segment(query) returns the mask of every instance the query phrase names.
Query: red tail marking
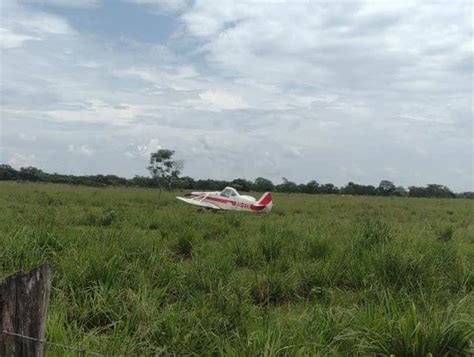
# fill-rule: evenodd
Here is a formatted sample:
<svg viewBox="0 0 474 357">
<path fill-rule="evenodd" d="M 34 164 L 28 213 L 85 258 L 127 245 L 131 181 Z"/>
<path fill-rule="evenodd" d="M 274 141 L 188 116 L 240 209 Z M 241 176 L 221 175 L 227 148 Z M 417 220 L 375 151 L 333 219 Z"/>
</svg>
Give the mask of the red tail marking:
<svg viewBox="0 0 474 357">
<path fill-rule="evenodd" d="M 269 191 L 262 196 L 262 198 L 256 203 L 259 205 L 263 205 L 265 206 L 269 204 L 272 200 L 272 195 Z"/>
</svg>

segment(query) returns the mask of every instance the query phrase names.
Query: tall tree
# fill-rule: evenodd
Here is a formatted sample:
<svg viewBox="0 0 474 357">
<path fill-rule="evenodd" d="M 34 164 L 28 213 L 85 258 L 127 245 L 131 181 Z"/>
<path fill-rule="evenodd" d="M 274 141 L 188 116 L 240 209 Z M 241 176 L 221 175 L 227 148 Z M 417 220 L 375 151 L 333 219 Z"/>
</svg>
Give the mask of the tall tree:
<svg viewBox="0 0 474 357">
<path fill-rule="evenodd" d="M 160 188 L 160 193 L 163 184 L 166 184 L 167 188 L 171 189 L 173 182 L 177 180 L 181 171 L 182 167 L 182 163 L 173 159 L 175 151 L 167 149 L 160 149 L 152 154 L 151 152 L 150 159 L 148 169 L 151 175 L 157 182 Z"/>
<path fill-rule="evenodd" d="M 386 180 L 382 180 L 379 185 L 379 186 L 377 190 L 379 194 L 384 196 L 388 196 L 392 195 L 395 191 L 396 190 L 396 186 L 390 181 Z"/>
<path fill-rule="evenodd" d="M 273 191 L 274 189 L 274 185 L 271 180 L 261 177 L 259 177 L 255 179 L 254 186 L 254 190 L 259 191 L 257 192 Z"/>
<path fill-rule="evenodd" d="M 310 180 L 305 186 L 305 191 L 303 192 L 311 194 L 315 194 L 317 193 L 319 188 L 319 184 L 317 181 L 313 180 Z"/>
<path fill-rule="evenodd" d="M 250 181 L 245 179 L 237 178 L 239 179 L 234 179 L 231 183 L 232 186 L 239 191 L 247 192 L 251 191 L 253 183 Z"/>
<path fill-rule="evenodd" d="M 397 186 L 395 190 L 392 195 L 395 196 L 404 197 L 408 196 L 408 193 L 406 189 L 402 186 Z"/>
<path fill-rule="evenodd" d="M 299 190 L 298 186 L 296 183 L 289 180 L 287 178 L 283 177 L 282 179 L 283 183 L 278 185 L 276 187 L 279 192 L 285 192 L 289 193 L 298 192 Z"/>
<path fill-rule="evenodd" d="M 18 172 L 13 168 L 9 165 L 5 164 L 1 164 L 0 167 L 0 180 L 14 180 L 18 179 Z"/>
</svg>

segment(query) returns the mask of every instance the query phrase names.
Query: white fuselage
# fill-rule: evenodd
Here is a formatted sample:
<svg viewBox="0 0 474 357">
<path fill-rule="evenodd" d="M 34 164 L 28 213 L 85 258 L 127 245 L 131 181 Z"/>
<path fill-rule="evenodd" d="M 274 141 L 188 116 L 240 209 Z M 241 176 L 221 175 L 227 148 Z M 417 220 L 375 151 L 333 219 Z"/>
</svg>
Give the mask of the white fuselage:
<svg viewBox="0 0 474 357">
<path fill-rule="evenodd" d="M 263 197 L 258 202 L 254 197 L 246 195 L 241 195 L 234 189 L 230 187 L 226 187 L 223 191 L 209 192 L 193 192 L 185 197 L 178 197 L 176 198 L 187 203 L 206 208 L 220 210 L 230 210 L 256 212 L 269 212 L 272 207 L 272 198 L 271 193 L 265 193 Z"/>
<path fill-rule="evenodd" d="M 220 208 L 220 209 L 248 211 L 252 210 L 252 206 L 257 202 L 255 198 L 251 196 L 243 195 L 236 196 L 226 197 L 221 196 L 221 192 L 192 192 L 191 197 L 196 200 L 202 200 L 210 203 Z"/>
</svg>

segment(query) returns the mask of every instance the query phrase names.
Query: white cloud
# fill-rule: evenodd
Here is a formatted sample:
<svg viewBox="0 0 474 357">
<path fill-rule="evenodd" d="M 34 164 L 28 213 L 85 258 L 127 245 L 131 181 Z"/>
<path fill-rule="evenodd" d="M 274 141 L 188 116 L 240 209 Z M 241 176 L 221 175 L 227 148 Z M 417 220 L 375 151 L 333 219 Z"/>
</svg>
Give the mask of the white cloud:
<svg viewBox="0 0 474 357">
<path fill-rule="evenodd" d="M 204 84 L 200 82 L 198 75 L 193 67 L 189 66 L 175 66 L 177 65 L 163 68 L 152 68 L 148 67 L 146 68 L 132 67 L 127 69 L 114 72 L 115 75 L 127 78 L 138 78 L 151 83 L 157 88 L 169 88 L 178 91 L 196 90 L 202 88 Z"/>
<path fill-rule="evenodd" d="M 144 145 L 137 145 L 137 151 L 141 157 L 148 157 L 151 153 L 161 149 L 161 146 L 158 139 L 154 138 L 150 139 L 148 143 Z"/>
<path fill-rule="evenodd" d="M 225 91 L 213 90 L 209 90 L 199 94 L 202 103 L 206 109 L 211 110 L 218 110 L 216 111 L 225 110 L 244 109 L 248 107 L 248 106 L 245 102 L 241 96 L 237 96 Z"/>
<path fill-rule="evenodd" d="M 50 5 L 62 7 L 79 8 L 87 8 L 94 7 L 98 6 L 101 1 L 102 3 L 102 0 L 41 0 L 41 4 L 42 3 Z M 24 0 L 25 3 L 33 3 L 37 2 L 37 0 Z"/>
<path fill-rule="evenodd" d="M 37 137 L 34 135 L 29 134 L 21 132 L 19 133 L 18 134 L 19 138 L 24 141 L 31 142 L 36 141 Z"/>
<path fill-rule="evenodd" d="M 160 10 L 174 12 L 182 11 L 190 6 L 191 0 L 126 0 L 129 2 L 149 7 L 155 10 Z"/>
<path fill-rule="evenodd" d="M 366 91 L 380 86 L 380 80 L 387 80 L 389 85 L 416 81 L 421 73 L 450 66 L 453 61 L 466 55 L 461 46 L 469 32 L 471 26 L 470 8 L 467 2 L 452 6 L 443 3 L 420 7 L 414 12 L 412 2 L 400 2 L 393 6 L 385 2 L 372 2 L 323 4 L 316 2 L 298 2 L 290 4 L 259 2 L 254 3 L 226 1 L 218 2 L 198 1 L 192 10 L 182 16 L 190 33 L 205 42 L 201 49 L 206 54 L 208 61 L 228 76 L 236 76 L 253 78 L 265 83 L 277 83 L 285 85 L 314 85 L 324 90 L 335 88 Z M 428 76 L 431 80 L 421 85 L 423 89 L 432 89 L 434 81 L 438 82 L 439 72 Z M 426 52 L 430 50 L 441 47 L 443 56 L 436 58 Z M 453 17 L 458 17 L 457 25 L 450 25 Z M 400 71 L 406 71 L 408 76 L 399 76 Z"/>
<path fill-rule="evenodd" d="M 152 138 L 145 144 L 140 144 L 132 143 L 128 145 L 124 155 L 130 158 L 135 158 L 139 157 L 148 159 L 151 153 L 155 152 L 162 148 L 160 141 L 156 138 Z"/>
<path fill-rule="evenodd" d="M 69 24 L 63 18 L 53 15 L 42 12 L 43 13 L 31 14 L 25 14 L 25 15 L 16 17 L 12 22 L 23 30 L 39 34 L 53 34 L 60 35 L 69 34 L 73 32 L 73 31 Z"/>
<path fill-rule="evenodd" d="M 37 165 L 36 156 L 33 154 L 28 154 L 14 153 L 10 158 L 8 161 L 8 164 L 17 169 L 24 167 L 35 166 Z"/>
<path fill-rule="evenodd" d="M 61 17 L 44 12 L 31 11 L 13 0 L 2 5 L 2 12 L 1 16 L 2 22 L 2 26 L 0 29 L 0 48 L 7 49 L 20 47 L 28 41 L 33 41 L 45 40 L 46 36 L 57 35 L 64 35 L 74 33 L 68 22 Z"/>
<path fill-rule="evenodd" d="M 45 111 L 45 113 L 52 119 L 59 122 L 84 122 L 95 123 L 100 122 L 109 123 L 115 125 L 123 125 L 135 119 L 142 109 L 138 107 L 126 105 L 127 104 L 113 105 L 109 104 L 97 99 L 90 99 L 82 103 L 67 103 L 73 106 L 73 109 L 64 109 Z M 81 108 L 74 107 L 75 105 Z"/>
<path fill-rule="evenodd" d="M 300 149 L 294 146 L 288 145 L 283 148 L 284 150 L 285 155 L 286 155 L 293 158 L 297 158 L 302 157 L 302 153 L 301 153 Z"/>
<path fill-rule="evenodd" d="M 91 156 L 94 154 L 94 150 L 91 148 L 85 145 L 76 146 L 72 144 L 69 144 L 68 147 L 68 152 L 86 156 Z"/>
<path fill-rule="evenodd" d="M 6 49 L 18 47 L 22 46 L 22 45 L 25 41 L 38 40 L 40 39 L 38 37 L 22 34 L 12 32 L 10 29 L 0 28 L 0 48 Z"/>
<path fill-rule="evenodd" d="M 151 13 L 170 17 L 170 38 L 152 37 L 147 42 L 131 41 L 106 27 L 97 32 L 87 21 L 73 16 L 74 8 L 62 9 L 60 16 L 45 12 L 49 7 L 10 2 L 2 15 L 2 46 L 9 49 L 2 52 L 2 116 L 9 124 L 3 126 L 2 144 L 10 157 L 26 146 L 44 163 L 60 173 L 71 161 L 53 158 L 51 153 L 60 151 L 71 142 L 87 142 L 98 154 L 90 158 L 80 146 L 72 146 L 73 152 L 84 151 L 74 170 L 114 171 L 128 175 L 140 174 L 150 153 L 160 147 L 175 149 L 178 157 L 186 161 L 186 174 L 198 177 L 221 177 L 265 175 L 277 180 L 294 172 L 296 181 L 315 179 L 343 184 L 346 179 L 377 183 L 387 172 L 383 167 L 393 167 L 399 171 L 392 175 L 397 184 L 411 184 L 410 172 L 420 172 L 419 177 L 465 189 L 472 187 L 472 177 L 449 174 L 472 162 L 472 23 L 470 3 L 461 1 L 455 4 L 407 2 L 301 2 L 169 1 L 135 0 L 136 4 Z M 17 135 L 18 131 L 32 132 L 34 126 L 37 140 L 28 142 Z M 69 5 L 66 0 L 53 0 L 54 7 Z M 111 10 L 112 2 L 102 2 L 100 9 Z M 130 158 L 126 167 L 120 163 L 126 157 Z M 110 23 L 117 20 L 110 10 Z M 97 11 L 93 6 L 79 11 Z"/>
</svg>

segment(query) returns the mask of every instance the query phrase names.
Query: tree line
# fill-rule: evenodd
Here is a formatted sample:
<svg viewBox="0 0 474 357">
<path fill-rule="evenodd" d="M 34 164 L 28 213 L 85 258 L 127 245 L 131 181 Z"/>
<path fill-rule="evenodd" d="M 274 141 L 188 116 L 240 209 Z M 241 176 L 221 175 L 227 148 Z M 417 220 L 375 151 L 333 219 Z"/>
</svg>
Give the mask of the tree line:
<svg viewBox="0 0 474 357">
<path fill-rule="evenodd" d="M 169 189 L 204 190 L 216 191 L 230 185 L 239 191 L 246 192 L 254 191 L 259 192 L 271 191 L 275 192 L 317 194 L 331 194 L 377 196 L 422 197 L 453 198 L 467 198 L 474 199 L 474 192 L 453 193 L 447 186 L 436 184 L 430 184 L 424 187 L 411 186 L 406 189 L 387 180 L 382 180 L 378 186 L 357 184 L 351 181 L 343 187 L 338 187 L 330 183 L 319 183 L 313 180 L 305 184 L 298 184 L 283 177 L 281 184 L 276 184 L 267 178 L 259 177 L 253 181 L 241 178 L 231 180 L 195 179 L 189 176 L 179 177 L 179 170 L 172 167 L 168 176 L 153 175 L 151 168 L 152 177 L 136 176 L 130 179 L 125 178 L 114 175 L 83 175 L 79 176 L 45 172 L 35 167 L 23 167 L 18 170 L 6 164 L 0 164 L 0 181 L 22 181 L 55 183 L 101 187 L 112 186 L 121 186 L 155 188 L 163 187 Z"/>
</svg>

